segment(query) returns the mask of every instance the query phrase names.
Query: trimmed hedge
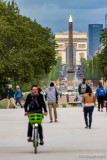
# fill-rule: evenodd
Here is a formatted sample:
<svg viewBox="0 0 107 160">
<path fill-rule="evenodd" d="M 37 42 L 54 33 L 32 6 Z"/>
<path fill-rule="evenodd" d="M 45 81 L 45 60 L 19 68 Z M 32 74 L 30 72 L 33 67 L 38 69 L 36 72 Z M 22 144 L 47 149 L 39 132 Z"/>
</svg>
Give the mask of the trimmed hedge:
<svg viewBox="0 0 107 160">
<path fill-rule="evenodd" d="M 0 109 L 3 109 L 7 108 L 8 103 L 9 99 L 4 99 L 0 101 Z M 10 108 L 14 107 L 12 106 L 14 105 L 10 104 Z"/>
<path fill-rule="evenodd" d="M 26 92 L 25 94 L 24 92 L 23 99 L 25 101 L 29 93 L 30 94 L 32 92 Z"/>
<path fill-rule="evenodd" d="M 71 104 L 71 107 L 76 107 L 74 106 L 80 107 L 82 105 L 80 104 Z"/>
<path fill-rule="evenodd" d="M 62 107 L 65 108 L 66 108 L 66 104 L 62 104 Z"/>
</svg>

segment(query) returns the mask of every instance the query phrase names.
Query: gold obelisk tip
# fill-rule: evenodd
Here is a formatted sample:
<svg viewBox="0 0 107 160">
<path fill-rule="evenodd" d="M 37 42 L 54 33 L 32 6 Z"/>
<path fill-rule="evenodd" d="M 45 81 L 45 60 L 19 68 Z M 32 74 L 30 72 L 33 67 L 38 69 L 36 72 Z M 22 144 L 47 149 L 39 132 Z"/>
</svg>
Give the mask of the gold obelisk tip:
<svg viewBox="0 0 107 160">
<path fill-rule="evenodd" d="M 69 23 L 70 22 L 72 22 L 72 17 L 70 13 Z"/>
</svg>

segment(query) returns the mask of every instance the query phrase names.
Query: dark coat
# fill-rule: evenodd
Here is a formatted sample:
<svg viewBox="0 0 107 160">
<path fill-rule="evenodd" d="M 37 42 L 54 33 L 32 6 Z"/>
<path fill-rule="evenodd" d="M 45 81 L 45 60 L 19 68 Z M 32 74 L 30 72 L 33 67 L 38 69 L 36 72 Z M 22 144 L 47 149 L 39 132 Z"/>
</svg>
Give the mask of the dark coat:
<svg viewBox="0 0 107 160">
<path fill-rule="evenodd" d="M 27 96 L 27 98 L 25 102 L 24 109 L 25 107 L 25 112 L 37 111 L 38 113 L 38 110 L 41 114 L 43 109 L 45 113 L 46 111 L 47 113 L 46 103 L 45 105 L 44 99 L 42 94 L 40 93 L 36 96 L 31 93 Z"/>
<path fill-rule="evenodd" d="M 9 99 L 11 98 L 15 98 L 14 97 L 13 89 L 11 87 L 8 92 Z"/>
</svg>

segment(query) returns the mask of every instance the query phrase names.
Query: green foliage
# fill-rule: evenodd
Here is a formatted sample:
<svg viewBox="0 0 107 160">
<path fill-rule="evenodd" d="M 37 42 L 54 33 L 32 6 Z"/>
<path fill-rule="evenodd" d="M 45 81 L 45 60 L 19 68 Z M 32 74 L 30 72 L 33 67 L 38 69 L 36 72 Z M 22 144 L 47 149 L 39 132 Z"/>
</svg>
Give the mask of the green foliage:
<svg viewBox="0 0 107 160">
<path fill-rule="evenodd" d="M 102 45 L 102 48 L 104 45 L 104 48 L 100 54 L 96 55 L 93 56 L 93 58 L 89 60 L 81 59 L 82 69 L 83 67 L 84 76 L 88 79 L 100 80 L 102 76 L 105 81 L 107 80 L 107 28 L 106 28 L 104 29 L 103 29 L 101 34 L 100 41 Z"/>
<path fill-rule="evenodd" d="M 20 85 L 21 91 L 23 92 L 27 92 L 31 90 L 31 87 L 33 83 L 24 83 Z"/>
<path fill-rule="evenodd" d="M 102 74 L 99 64 L 99 59 L 98 55 L 94 55 L 93 58 L 93 79 L 98 80 L 100 80 L 102 78 Z"/>
<path fill-rule="evenodd" d="M 57 109 L 59 106 L 58 102 L 56 105 Z"/>
<path fill-rule="evenodd" d="M 41 81 L 38 81 L 37 85 L 38 83 L 40 87 L 41 86 L 49 84 L 48 83 L 48 81 L 52 80 L 56 80 L 58 77 L 59 72 L 61 65 L 62 58 L 61 57 L 57 57 L 56 61 L 56 65 L 52 66 L 54 65 L 51 66 L 52 69 L 50 73 L 46 75 L 46 74 L 41 75 L 41 79 L 40 77 Z"/>
<path fill-rule="evenodd" d="M 88 64 L 86 59 L 85 58 L 81 58 L 81 63 L 84 75 L 85 77 L 89 76 L 87 75 L 88 73 L 87 72 Z"/>
<path fill-rule="evenodd" d="M 101 70 L 100 70 L 98 62 L 99 62 L 99 59 L 97 55 L 94 55 L 93 58 L 87 59 L 87 60 L 83 58 L 81 60 L 82 70 L 83 68 L 83 73 L 86 79 L 93 80 L 100 80 L 102 76 L 101 75 Z"/>
<path fill-rule="evenodd" d="M 100 54 L 98 55 L 99 61 L 99 66 L 101 70 L 102 74 L 103 77 L 106 82 L 107 78 L 107 28 L 103 29 L 102 31 L 100 40 L 102 44 L 104 47 L 104 48 Z"/>
<path fill-rule="evenodd" d="M 107 78 L 107 47 L 105 47 L 102 52 L 102 53 L 98 55 L 99 59 L 99 64 L 103 77 L 106 82 Z"/>
<path fill-rule="evenodd" d="M 107 28 L 106 28 L 102 30 L 101 34 L 100 41 L 103 45 L 103 46 L 107 47 Z"/>
<path fill-rule="evenodd" d="M 14 1 L 10 2 L 10 1 L 7 3 L 3 1 L 0 1 L 0 76 L 10 80 L 13 84 L 18 84 L 22 87 L 25 82 L 25 84 L 29 83 L 33 84 L 33 83 L 38 81 L 40 82 L 42 76 L 40 75 L 48 74 L 51 70 L 53 64 L 53 67 L 56 63 L 56 53 L 55 49 L 56 45 L 54 36 L 51 31 L 51 29 L 42 27 L 41 25 L 36 22 L 36 20 L 32 21 L 31 19 L 21 15 L 19 10 L 18 7 Z"/>
<path fill-rule="evenodd" d="M 66 108 L 66 104 L 63 103 L 62 106 L 64 108 Z"/>
<path fill-rule="evenodd" d="M 8 104 L 9 99 L 4 99 L 0 101 L 0 109 L 6 109 L 6 108 Z M 11 109 L 13 105 L 11 103 L 10 107 Z"/>
<path fill-rule="evenodd" d="M 59 72 L 61 65 L 62 58 L 61 57 L 57 57 L 56 61 L 57 61 L 56 65 L 54 66 L 53 66 L 52 70 L 49 74 L 49 79 L 52 80 L 56 80 L 58 77 Z"/>
<path fill-rule="evenodd" d="M 30 95 L 30 92 L 26 92 L 25 94 L 24 92 L 23 99 L 25 101 L 28 95 L 29 93 Z"/>
<path fill-rule="evenodd" d="M 0 76 L 0 93 L 3 93 L 1 94 L 6 95 L 8 91 L 8 87 L 7 84 L 9 83 L 8 79 L 4 78 L 5 77 Z"/>
</svg>

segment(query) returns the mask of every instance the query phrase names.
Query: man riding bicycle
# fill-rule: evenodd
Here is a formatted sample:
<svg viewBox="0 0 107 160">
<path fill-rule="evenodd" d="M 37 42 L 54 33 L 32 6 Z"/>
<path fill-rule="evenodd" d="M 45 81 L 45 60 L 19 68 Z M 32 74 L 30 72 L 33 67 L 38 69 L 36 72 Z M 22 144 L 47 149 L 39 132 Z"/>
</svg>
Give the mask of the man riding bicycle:
<svg viewBox="0 0 107 160">
<path fill-rule="evenodd" d="M 38 90 L 39 89 L 37 85 L 33 85 L 31 89 L 31 93 L 27 96 L 27 98 L 25 102 L 24 109 L 25 107 L 25 115 L 27 115 L 29 113 L 42 113 L 43 109 L 44 111 L 45 116 L 47 116 L 47 111 L 46 104 L 45 104 L 43 96 Z M 38 126 L 39 131 L 40 145 L 43 145 L 44 144 L 43 139 L 43 131 L 42 126 L 40 123 Z M 33 128 L 31 124 L 29 122 L 28 124 L 28 142 L 31 142 L 32 140 L 32 130 Z"/>
</svg>

